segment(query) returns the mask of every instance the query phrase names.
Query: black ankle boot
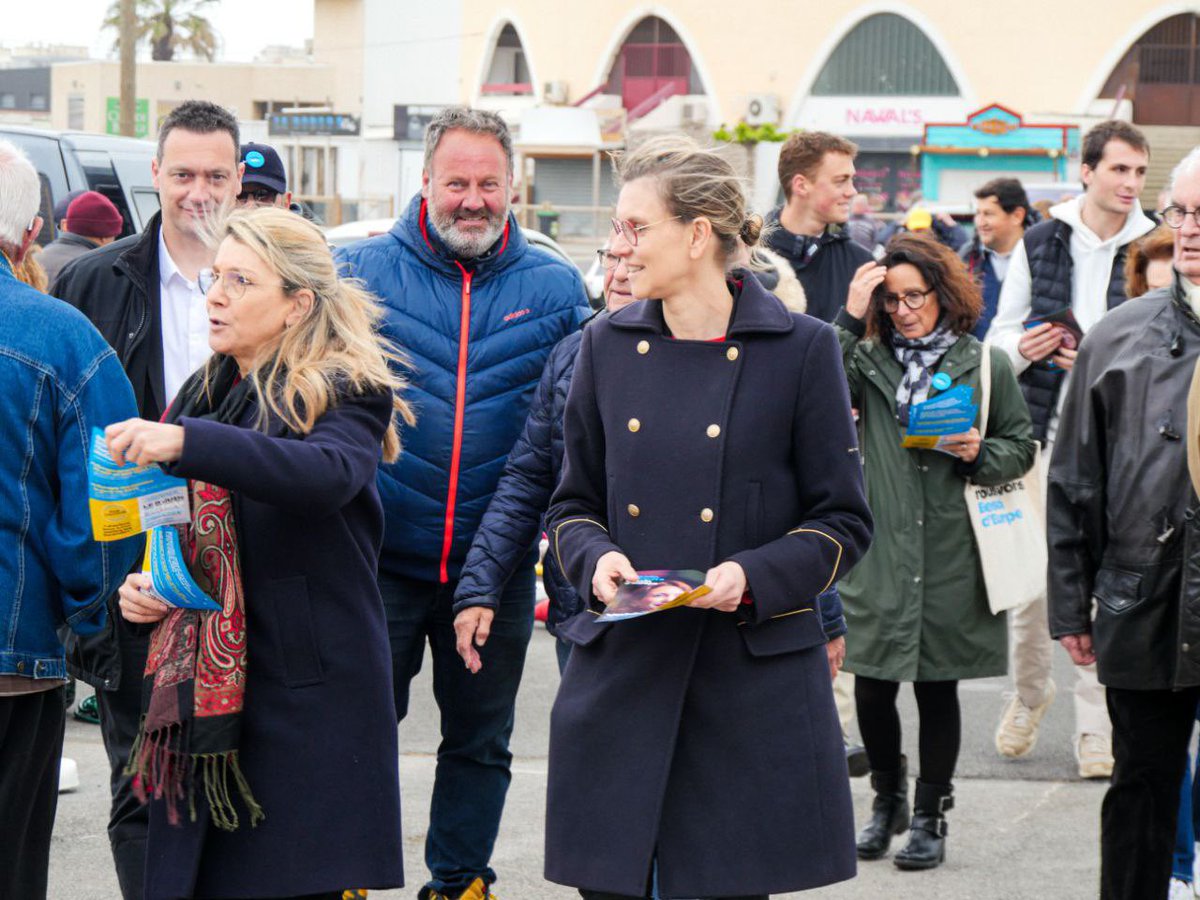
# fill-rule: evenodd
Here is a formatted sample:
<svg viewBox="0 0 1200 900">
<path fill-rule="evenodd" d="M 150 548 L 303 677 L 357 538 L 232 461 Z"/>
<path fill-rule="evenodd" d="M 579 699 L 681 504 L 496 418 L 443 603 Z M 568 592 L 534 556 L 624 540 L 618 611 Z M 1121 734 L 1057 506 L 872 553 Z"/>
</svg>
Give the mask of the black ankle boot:
<svg viewBox="0 0 1200 900">
<path fill-rule="evenodd" d="M 857 854 L 860 859 L 873 860 L 881 858 L 887 851 L 893 835 L 901 834 L 908 828 L 910 820 L 910 809 L 907 797 L 908 786 L 906 760 L 902 755 L 900 769 L 889 772 L 871 770 L 870 782 L 875 793 L 871 819 L 857 835 Z"/>
<path fill-rule="evenodd" d="M 930 869 L 939 866 L 945 859 L 945 839 L 948 829 L 944 813 L 954 807 L 953 790 L 951 784 L 929 784 L 918 779 L 916 783 L 914 809 L 908 843 L 895 856 L 893 861 L 897 868 L 908 870 Z"/>
</svg>

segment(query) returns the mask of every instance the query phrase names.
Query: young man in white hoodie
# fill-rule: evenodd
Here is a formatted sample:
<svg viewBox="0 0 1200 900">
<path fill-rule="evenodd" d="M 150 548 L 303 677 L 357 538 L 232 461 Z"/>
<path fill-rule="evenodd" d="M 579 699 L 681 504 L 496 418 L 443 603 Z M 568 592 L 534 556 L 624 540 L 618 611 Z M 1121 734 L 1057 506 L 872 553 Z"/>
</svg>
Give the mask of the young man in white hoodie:
<svg viewBox="0 0 1200 900">
<path fill-rule="evenodd" d="M 1129 244 L 1151 231 L 1156 224 L 1143 213 L 1138 198 L 1144 186 L 1150 149 L 1142 132 L 1126 122 L 1105 121 L 1092 128 L 1083 138 L 1081 176 L 1086 191 L 1079 197 L 1050 208 L 1050 219 L 1031 228 L 1014 250 L 987 339 L 1010 355 L 1033 420 L 1035 437 L 1044 443 L 1043 468 L 1049 460 L 1066 386 L 1076 355 L 1075 342 L 1066 330 L 1049 322 L 1027 327 L 1028 322 L 1069 308 L 1084 333 L 1108 311 L 1124 300 L 1124 261 Z M 1045 595 L 1037 601 L 1010 613 L 1014 694 L 1004 709 L 995 736 L 996 750 L 1006 757 L 1021 758 L 1034 749 L 1040 721 L 1056 694 L 1050 677 L 1053 646 L 1048 627 Z M 1079 667 L 1075 689 L 1076 755 L 1081 778 L 1108 778 L 1112 772 L 1111 730 L 1104 693 L 1093 664 Z"/>
</svg>

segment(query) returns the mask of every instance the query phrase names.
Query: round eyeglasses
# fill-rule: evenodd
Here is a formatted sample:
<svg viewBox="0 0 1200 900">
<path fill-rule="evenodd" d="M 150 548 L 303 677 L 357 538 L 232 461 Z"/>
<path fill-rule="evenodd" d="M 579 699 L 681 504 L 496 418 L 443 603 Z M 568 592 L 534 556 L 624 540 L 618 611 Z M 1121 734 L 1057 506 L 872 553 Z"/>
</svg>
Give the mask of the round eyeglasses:
<svg viewBox="0 0 1200 900">
<path fill-rule="evenodd" d="M 1180 229 L 1190 215 L 1195 225 L 1200 226 L 1200 209 L 1189 210 L 1183 207 L 1176 205 L 1169 205 L 1163 210 L 1162 215 L 1163 221 L 1170 227 L 1174 229 Z"/>
<path fill-rule="evenodd" d="M 930 288 L 923 291 L 911 290 L 898 295 L 893 293 L 885 293 L 881 295 L 882 306 L 885 312 L 892 313 L 897 311 L 901 302 L 912 311 L 920 310 L 925 304 L 929 294 L 933 292 L 935 288 Z"/>
<path fill-rule="evenodd" d="M 652 223 L 637 225 L 628 220 L 611 219 L 612 225 L 615 233 L 623 237 L 633 247 L 638 246 L 639 233 L 659 224 L 679 219 L 680 216 L 676 215 Z"/>
</svg>

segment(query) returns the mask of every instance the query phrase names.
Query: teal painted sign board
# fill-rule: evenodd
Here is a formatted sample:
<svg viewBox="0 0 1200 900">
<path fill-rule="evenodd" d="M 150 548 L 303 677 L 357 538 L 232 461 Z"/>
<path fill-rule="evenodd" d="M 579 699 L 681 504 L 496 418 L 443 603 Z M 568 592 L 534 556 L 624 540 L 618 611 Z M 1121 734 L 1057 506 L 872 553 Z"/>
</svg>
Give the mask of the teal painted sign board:
<svg viewBox="0 0 1200 900">
<path fill-rule="evenodd" d="M 1027 180 L 1066 181 L 1069 158 L 1079 155 L 1079 126 L 1068 124 L 1027 124 L 1020 114 L 999 104 L 992 104 L 970 114 L 963 123 L 926 123 L 921 149 L 922 194 L 928 199 L 938 201 L 942 174 L 947 170 L 1011 171 L 1015 177 L 1023 177 Z"/>
</svg>

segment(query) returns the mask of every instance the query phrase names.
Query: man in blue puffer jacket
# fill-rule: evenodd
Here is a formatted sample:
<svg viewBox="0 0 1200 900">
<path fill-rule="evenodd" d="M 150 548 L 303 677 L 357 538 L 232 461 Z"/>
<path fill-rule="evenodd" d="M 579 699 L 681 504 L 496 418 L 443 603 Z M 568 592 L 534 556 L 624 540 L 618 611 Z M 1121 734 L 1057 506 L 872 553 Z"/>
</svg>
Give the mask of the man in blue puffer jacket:
<svg viewBox="0 0 1200 900">
<path fill-rule="evenodd" d="M 419 423 L 402 433 L 403 453 L 397 464 L 380 466 L 379 487 L 386 523 L 379 575 L 392 648 L 397 718 L 406 716 L 410 680 L 419 670 L 427 640 L 433 656 L 435 696 L 443 718 L 425 856 L 432 878 L 419 894 L 421 900 L 484 900 L 495 877 L 489 863 L 510 778 L 509 744 L 517 690 L 532 628 L 535 548 L 532 544 L 494 609 L 480 606 L 464 612 L 487 671 L 480 676 L 464 667 L 455 650 L 453 598 L 465 556 L 529 409 L 532 395 L 552 346 L 579 327 L 589 310 L 578 271 L 527 243 L 508 207 L 512 188 L 512 143 L 507 128 L 497 114 L 450 107 L 427 126 L 422 190 L 389 233 L 351 246 L 339 254 L 346 274 L 362 279 L 384 304 L 383 332 L 409 360 L 407 400 L 414 405 Z"/>
</svg>

